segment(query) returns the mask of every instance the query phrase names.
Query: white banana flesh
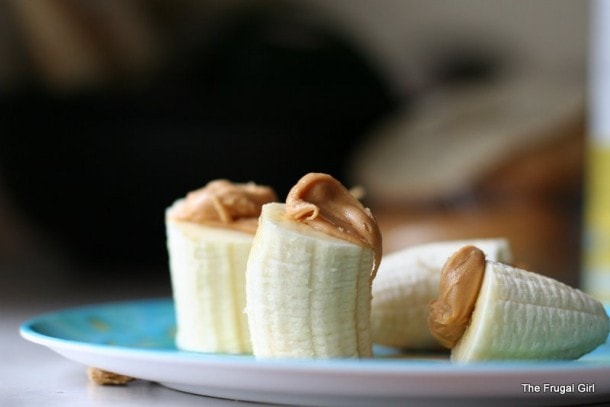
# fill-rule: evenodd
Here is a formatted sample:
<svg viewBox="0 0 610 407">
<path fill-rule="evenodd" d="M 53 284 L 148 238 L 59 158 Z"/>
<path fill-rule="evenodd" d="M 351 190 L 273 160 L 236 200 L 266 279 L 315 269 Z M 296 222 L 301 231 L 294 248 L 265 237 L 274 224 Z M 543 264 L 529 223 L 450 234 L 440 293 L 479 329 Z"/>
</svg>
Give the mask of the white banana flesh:
<svg viewBox="0 0 610 407">
<path fill-rule="evenodd" d="M 440 276 L 444 264 L 449 257 L 460 248 L 467 245 L 473 245 L 481 249 L 485 254 L 487 259 L 508 262 L 513 260 L 508 240 L 503 238 L 435 242 L 415 246 L 384 256 L 372 285 L 372 308 L 371 321 L 373 342 L 382 345 L 415 350 L 436 350 L 442 347 L 429 331 L 427 322 L 430 302 L 438 297 Z"/>
<path fill-rule="evenodd" d="M 583 292 L 548 277 L 492 261 L 487 261 L 481 288 L 470 323 L 463 335 L 452 350 L 451 359 L 457 361 L 469 361 L 499 359 L 575 359 L 589 352 L 606 341 L 610 329 L 608 317 L 601 303 Z"/>
<path fill-rule="evenodd" d="M 285 204 L 271 203 L 264 205 L 248 262 L 246 278 L 247 312 L 254 356 L 259 357 L 285 357 L 308 358 L 357 357 L 371 357 L 370 321 L 371 284 L 374 255 L 373 250 L 329 236 L 306 225 L 289 219 L 285 215 Z"/>
<path fill-rule="evenodd" d="M 245 287 L 245 277 L 246 265 L 253 238 L 249 233 L 205 226 L 193 223 L 167 219 L 166 224 L 168 249 L 177 327 L 176 338 L 176 346 L 180 349 L 201 352 L 238 353 L 252 353 L 247 317 L 244 312 L 246 304 Z"/>
</svg>

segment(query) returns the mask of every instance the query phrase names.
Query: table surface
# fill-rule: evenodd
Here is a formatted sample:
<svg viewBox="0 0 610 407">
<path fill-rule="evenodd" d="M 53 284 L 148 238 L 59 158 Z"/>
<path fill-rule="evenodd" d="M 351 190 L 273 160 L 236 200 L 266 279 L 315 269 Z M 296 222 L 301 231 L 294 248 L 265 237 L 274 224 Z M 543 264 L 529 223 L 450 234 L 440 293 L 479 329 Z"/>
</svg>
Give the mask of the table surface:
<svg viewBox="0 0 610 407">
<path fill-rule="evenodd" d="M 167 296 L 171 294 L 169 279 L 157 279 L 135 283 L 127 281 L 107 281 L 95 279 L 78 282 L 84 278 L 59 277 L 53 274 L 47 275 L 36 273 L 29 275 L 27 269 L 17 272 L 0 268 L 0 341 L 2 345 L 0 355 L 0 406 L 28 407 L 77 406 L 85 405 L 118 407 L 125 406 L 212 406 L 255 405 L 251 403 L 204 397 L 175 391 L 151 382 L 136 380 L 124 386 L 102 386 L 89 382 L 86 373 L 86 367 L 63 357 L 44 347 L 24 340 L 19 334 L 19 326 L 28 319 L 42 313 L 79 305 L 112 301 Z"/>
</svg>

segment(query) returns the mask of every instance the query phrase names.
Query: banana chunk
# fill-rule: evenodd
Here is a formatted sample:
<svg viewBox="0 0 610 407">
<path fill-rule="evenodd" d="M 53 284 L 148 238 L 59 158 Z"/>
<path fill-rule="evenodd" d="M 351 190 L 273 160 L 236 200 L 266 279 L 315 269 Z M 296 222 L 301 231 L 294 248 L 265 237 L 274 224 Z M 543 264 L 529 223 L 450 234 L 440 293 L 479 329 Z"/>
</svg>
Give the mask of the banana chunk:
<svg viewBox="0 0 610 407">
<path fill-rule="evenodd" d="M 473 245 L 482 249 L 488 259 L 509 262 L 513 261 L 509 241 L 503 238 L 488 239 L 460 240 L 429 243 L 415 246 L 384 256 L 372 286 L 372 308 L 371 321 L 373 342 L 382 345 L 414 350 L 436 350 L 442 347 L 431 333 L 427 325 L 430 302 L 438 297 L 440 276 L 443 265 L 454 252 L 465 245 Z"/>
<path fill-rule="evenodd" d="M 275 198 L 274 193 L 268 188 L 250 184 L 234 184 L 224 180 L 212 181 L 202 189 L 189 193 L 186 198 L 177 200 L 166 212 L 166 228 L 171 280 L 175 306 L 177 330 L 175 339 L 177 348 L 188 351 L 230 353 L 251 353 L 252 349 L 247 319 L 244 311 L 246 306 L 245 279 L 246 266 L 262 204 Z"/>
<path fill-rule="evenodd" d="M 253 238 L 251 234 L 176 221 L 170 221 L 167 225 L 168 248 L 171 255 L 170 266 L 177 325 L 176 345 L 179 349 L 200 352 L 251 353 L 251 348 L 247 319 L 244 313 L 245 305 L 245 269 Z"/>
<path fill-rule="evenodd" d="M 285 204 L 273 203 L 264 205 L 248 261 L 246 277 L 247 311 L 254 356 L 259 357 L 329 358 L 342 357 L 369 357 L 372 353 L 370 331 L 371 282 L 375 275 L 380 241 L 380 234 L 375 222 L 368 212 L 341 184 L 325 174 L 307 174 L 295 188 L 316 189 L 317 198 L 306 193 L 294 202 L 294 187 Z M 361 227 L 372 234 L 373 246 L 360 242 L 361 235 L 355 230 Z M 335 211 L 337 205 L 345 208 L 355 216 L 342 218 L 343 211 Z M 354 219 L 360 219 L 355 226 L 353 230 L 349 224 Z M 350 234 L 352 238 L 343 238 L 345 233 Z M 338 233 L 329 233 L 329 228 Z M 337 224 L 344 224 L 339 230 Z"/>
<path fill-rule="evenodd" d="M 474 303 L 474 307 L 463 333 L 452 348 L 451 360 L 463 362 L 482 360 L 523 359 L 576 359 L 606 342 L 610 329 L 609 318 L 600 302 L 583 292 L 551 278 L 504 264 L 488 260 L 480 267 L 484 268 L 480 289 Z M 430 316 L 430 327 L 434 331 L 440 320 L 449 321 L 448 315 L 458 313 L 459 306 L 446 307 L 446 299 L 440 298 L 432 305 L 433 311 Z M 443 278 L 450 278 L 454 286 L 456 277 L 445 277 L 453 272 L 451 266 L 443 270 Z M 435 313 L 434 308 L 443 309 L 441 313 Z M 455 256 L 462 256 L 464 251 L 458 251 Z M 455 290 L 454 295 L 461 295 Z"/>
</svg>

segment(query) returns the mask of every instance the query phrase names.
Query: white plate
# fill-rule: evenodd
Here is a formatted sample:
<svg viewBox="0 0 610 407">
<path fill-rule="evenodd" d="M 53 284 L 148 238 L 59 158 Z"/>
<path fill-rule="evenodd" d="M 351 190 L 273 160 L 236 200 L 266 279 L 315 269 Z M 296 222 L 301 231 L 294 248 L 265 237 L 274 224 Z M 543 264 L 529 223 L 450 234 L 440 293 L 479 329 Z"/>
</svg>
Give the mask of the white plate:
<svg viewBox="0 0 610 407">
<path fill-rule="evenodd" d="M 570 405 L 610 401 L 610 344 L 604 345 L 577 361 L 545 362 L 506 362 L 455 364 L 442 355 L 417 355 L 406 358 L 384 348 L 375 348 L 375 358 L 359 360 L 345 359 L 317 360 L 258 360 L 248 355 L 203 354 L 180 351 L 175 348 L 173 339 L 175 328 L 173 302 L 169 299 L 153 299 L 88 306 L 64 310 L 39 316 L 24 323 L 19 331 L 25 339 L 46 346 L 64 356 L 85 365 L 160 383 L 170 388 L 202 395 L 256 402 L 309 405 L 380 405 L 414 403 L 430 405 L 456 404 L 496 405 Z"/>
</svg>

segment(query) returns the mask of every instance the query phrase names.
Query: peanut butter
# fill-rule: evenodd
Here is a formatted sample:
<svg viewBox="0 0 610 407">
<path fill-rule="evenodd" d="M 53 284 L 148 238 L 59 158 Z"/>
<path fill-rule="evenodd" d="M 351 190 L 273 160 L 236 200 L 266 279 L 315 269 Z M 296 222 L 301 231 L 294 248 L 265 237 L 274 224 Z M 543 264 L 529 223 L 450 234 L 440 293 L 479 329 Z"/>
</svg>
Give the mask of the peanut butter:
<svg viewBox="0 0 610 407">
<path fill-rule="evenodd" d="M 382 245 L 381 233 L 376 221 L 370 210 L 366 208 L 338 181 L 329 175 L 321 173 L 309 173 L 300 179 L 290 191 L 286 200 L 286 214 L 290 218 L 304 223 L 331 236 L 365 247 L 371 247 L 375 255 L 375 261 L 372 273 L 374 277 L 381 259 Z"/>
<path fill-rule="evenodd" d="M 473 246 L 465 246 L 452 255 L 445 264 L 441 273 L 439 298 L 431 304 L 431 310 L 428 321 L 428 325 L 431 332 L 442 345 L 448 348 L 452 348 L 462 336 L 468 325 L 479 293 L 485 270 L 485 255 L 481 250 Z"/>
<path fill-rule="evenodd" d="M 217 180 L 209 182 L 205 187 L 188 193 L 185 199 L 179 203 L 170 211 L 169 215 L 172 219 L 238 230 L 254 234 L 257 228 L 262 205 L 266 203 L 276 201 L 276 196 L 272 188 L 257 185 L 253 183 L 238 184 L 225 180 Z"/>
</svg>

